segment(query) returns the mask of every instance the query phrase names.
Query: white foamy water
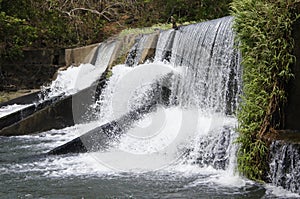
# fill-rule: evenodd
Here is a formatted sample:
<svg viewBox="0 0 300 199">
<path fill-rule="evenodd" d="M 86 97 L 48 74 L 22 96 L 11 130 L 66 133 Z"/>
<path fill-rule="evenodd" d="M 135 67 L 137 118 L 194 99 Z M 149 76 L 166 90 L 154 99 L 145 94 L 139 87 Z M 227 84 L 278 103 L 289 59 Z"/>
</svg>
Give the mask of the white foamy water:
<svg viewBox="0 0 300 199">
<path fill-rule="evenodd" d="M 0 110 L 0 117 L 3 117 L 10 114 L 25 108 L 30 106 L 33 104 L 27 104 L 23 105 L 17 104 L 12 104 L 14 105 L 9 105 L 1 107 Z"/>
<path fill-rule="evenodd" d="M 43 88 L 44 90 L 49 89 L 51 91 L 46 93 L 47 98 L 49 98 L 57 96 L 63 94 L 67 95 L 71 95 L 90 86 L 94 82 L 99 79 L 102 73 L 104 72 L 105 68 L 101 67 L 97 67 L 91 64 L 81 64 L 80 66 L 76 67 L 72 66 L 68 68 L 69 69 L 63 71 L 59 71 L 56 80 L 55 80 L 48 86 Z"/>
<path fill-rule="evenodd" d="M 67 70 L 59 71 L 57 77 L 54 81 L 52 81 L 50 85 L 42 87 L 42 91 L 45 95 L 45 99 L 50 99 L 50 98 L 64 94 L 65 95 L 70 95 L 74 94 L 83 89 L 87 88 L 100 78 L 106 67 L 101 67 L 90 64 L 82 64 L 77 67 L 71 66 L 66 69 Z M 32 104 L 21 105 L 16 104 L 12 105 L 6 106 L 0 108 L 0 117 L 7 115 L 32 105 Z"/>
<path fill-rule="evenodd" d="M 190 164 L 186 159 L 186 150 L 195 147 L 197 135 L 205 136 L 212 133 L 214 123 L 212 117 L 201 116 L 200 112 L 193 110 L 183 110 L 178 107 L 165 108 L 159 107 L 156 111 L 146 115 L 142 120 L 137 121 L 133 127 L 127 133 L 123 135 L 119 141 L 114 144 L 105 152 L 94 152 L 74 156 L 60 157 L 54 157 L 52 156 L 37 162 L 12 165 L 9 169 L 14 172 L 22 172 L 37 171 L 53 177 L 76 175 L 103 175 L 109 173 L 116 175 L 123 172 L 147 172 L 155 170 L 166 173 L 170 172 L 183 173 L 181 172 L 204 174 L 203 171 L 208 169 L 201 168 L 194 164 Z M 71 140 L 75 137 L 77 137 L 102 124 L 98 122 L 77 125 L 59 130 L 53 130 L 39 134 L 17 137 L 21 140 L 32 140 L 35 144 L 16 146 L 15 150 L 29 147 L 33 147 L 41 152 L 46 152 L 53 148 Z M 214 173 L 223 174 L 212 168 L 209 173 Z"/>
<path fill-rule="evenodd" d="M 102 91 L 100 98 L 92 107 L 97 111 L 98 119 L 104 122 L 107 122 L 118 118 L 123 115 L 127 113 L 128 111 L 143 105 L 147 100 L 151 100 L 148 91 L 152 90 L 153 85 L 156 80 L 170 73 L 177 73 L 180 71 L 173 68 L 171 65 L 160 62 L 154 62 L 156 63 L 144 64 L 140 65 L 133 68 L 120 65 L 113 67 L 112 72 L 112 76 L 107 83 L 106 87 Z"/>
<path fill-rule="evenodd" d="M 188 165 L 194 165 L 199 155 L 199 151 L 203 148 L 199 148 L 200 142 L 216 134 L 217 136 L 212 138 L 216 141 L 218 138 L 219 134 L 223 132 L 222 126 L 226 125 L 234 128 L 236 124 L 236 119 L 218 116 L 208 116 L 195 109 L 191 110 L 182 109 L 178 107 L 165 108 L 159 107 L 156 111 L 146 115 L 143 119 L 139 121 L 130 129 L 105 153 L 93 153 L 96 159 L 111 168 L 118 171 L 137 171 L 142 172 L 163 169 L 176 165 L 178 161 L 183 161 Z M 226 147 L 228 158 L 223 161 L 227 161 L 229 166 L 226 167 L 228 175 L 236 175 L 233 171 L 235 167 L 235 155 L 236 149 L 231 145 Z M 206 153 L 212 153 L 209 145 Z M 197 165 L 201 167 L 206 167 L 206 165 Z M 218 123 L 216 117 L 220 118 Z M 180 168 L 183 165 L 178 164 Z"/>
<path fill-rule="evenodd" d="M 200 168 L 196 165 L 192 165 L 182 164 L 180 166 L 176 166 L 172 168 L 169 168 L 174 171 L 172 172 L 179 173 L 184 176 L 193 176 L 201 174 L 208 176 L 205 178 L 200 178 L 193 181 L 184 186 L 186 187 L 184 188 L 191 188 L 207 184 L 213 184 L 226 187 L 240 187 L 238 188 L 244 187 L 248 184 L 254 184 L 254 182 L 240 176 L 236 173 L 237 174 L 232 175 L 231 171 L 225 170 L 217 170 L 210 166 L 206 167 Z"/>
<path fill-rule="evenodd" d="M 110 169 L 106 167 L 101 165 L 92 155 L 88 154 L 80 154 L 75 156 L 61 157 L 51 157 L 23 164 L 21 163 L 10 165 L 9 168 L 0 168 L 0 171 L 4 173 L 27 173 L 25 172 L 33 173 L 37 173 L 42 176 L 47 177 L 51 177 L 58 178 L 72 176 L 99 176 L 116 173 Z"/>
<path fill-rule="evenodd" d="M 281 187 L 276 186 L 269 184 L 265 184 L 264 187 L 266 188 L 267 192 L 267 194 L 271 194 L 276 196 L 280 198 L 300 198 L 300 195 L 296 193 L 294 193 L 285 189 Z"/>
<path fill-rule="evenodd" d="M 42 88 L 45 92 L 46 98 L 49 98 L 63 94 L 66 95 L 71 95 L 92 85 L 95 81 L 99 80 L 102 74 L 106 69 L 110 61 L 113 52 L 115 47 L 115 42 L 111 42 L 109 43 L 100 43 L 98 47 L 94 65 L 89 63 L 85 64 L 81 64 L 77 67 L 71 66 L 66 69 L 68 70 L 60 71 L 59 70 L 57 78 L 48 86 Z M 49 89 L 51 91 L 45 91 Z"/>
</svg>

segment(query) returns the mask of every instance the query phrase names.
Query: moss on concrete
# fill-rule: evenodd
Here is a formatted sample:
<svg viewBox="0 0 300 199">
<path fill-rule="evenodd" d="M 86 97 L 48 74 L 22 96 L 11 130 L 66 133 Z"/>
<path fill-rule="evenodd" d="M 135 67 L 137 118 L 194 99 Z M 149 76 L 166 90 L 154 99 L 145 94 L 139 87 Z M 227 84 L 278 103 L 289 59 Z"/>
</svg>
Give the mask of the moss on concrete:
<svg viewBox="0 0 300 199">
<path fill-rule="evenodd" d="M 19 90 L 12 92 L 3 92 L 5 91 L 0 92 L 0 103 L 8 101 L 22 96 L 38 91 L 38 89 L 34 89 L 32 90 Z"/>
</svg>

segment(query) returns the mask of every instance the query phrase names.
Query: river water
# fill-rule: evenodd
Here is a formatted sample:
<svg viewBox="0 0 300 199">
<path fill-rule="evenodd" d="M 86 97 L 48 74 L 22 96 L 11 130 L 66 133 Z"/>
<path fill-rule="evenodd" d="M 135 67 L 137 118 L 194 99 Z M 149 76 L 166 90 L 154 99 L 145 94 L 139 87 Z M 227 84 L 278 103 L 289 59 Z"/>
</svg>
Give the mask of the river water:
<svg viewBox="0 0 300 199">
<path fill-rule="evenodd" d="M 277 187 L 255 183 L 239 176 L 229 170 L 215 169 L 210 166 L 206 166 L 202 167 L 196 164 L 191 164 L 181 161 L 185 158 L 180 158 L 166 166 L 156 170 L 142 171 L 135 169 L 123 171 L 109 167 L 101 162 L 97 156 L 93 153 L 77 154 L 72 154 L 57 156 L 44 156 L 46 152 L 78 135 L 82 132 L 94 127 L 97 123 L 92 123 L 88 125 L 78 125 L 60 130 L 53 130 L 36 135 L 13 137 L 0 137 L 0 198 L 288 198 L 296 198 L 296 195 Z"/>
</svg>

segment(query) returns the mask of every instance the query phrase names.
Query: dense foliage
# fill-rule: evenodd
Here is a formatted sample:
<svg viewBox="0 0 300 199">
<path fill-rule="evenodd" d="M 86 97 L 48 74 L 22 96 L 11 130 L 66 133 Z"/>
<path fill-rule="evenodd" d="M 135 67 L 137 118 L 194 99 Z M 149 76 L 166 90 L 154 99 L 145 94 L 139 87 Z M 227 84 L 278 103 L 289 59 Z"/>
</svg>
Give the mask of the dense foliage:
<svg viewBox="0 0 300 199">
<path fill-rule="evenodd" d="M 57 3 L 62 1 L 48 0 L 50 1 L 40 0 L 0 0 L 0 36 L 1 34 L 0 41 L 1 58 L 13 57 L 21 51 L 24 47 L 35 47 L 39 48 L 72 46 L 80 44 L 82 45 L 97 41 L 100 30 L 103 24 L 102 18 L 98 18 L 87 12 L 78 13 L 77 15 L 70 14 L 65 12 L 61 6 Z"/>
<path fill-rule="evenodd" d="M 13 56 L 19 53 L 20 53 L 22 47 L 25 46 L 31 45 L 33 40 L 36 39 L 36 28 L 30 26 L 26 20 L 15 16 L 14 15 L 10 15 L 3 11 L 4 8 L 2 0 L 0 0 L 0 10 L 1 8 L 0 17 L 0 58 L 3 58 L 9 55 Z"/>
<path fill-rule="evenodd" d="M 264 138 L 267 133 L 271 132 L 275 129 L 283 128 L 283 111 L 287 95 L 285 86 L 292 76 L 291 67 L 296 58 L 292 55 L 293 49 L 292 26 L 297 17 L 293 0 L 234 0 L 232 4 L 233 15 L 235 16 L 235 23 L 234 27 L 240 43 L 239 47 L 242 53 L 243 77 L 243 96 L 238 115 L 239 126 L 238 130 L 240 134 L 238 141 L 241 145 L 238 155 L 238 163 L 239 171 L 251 179 L 260 180 L 264 179 L 268 166 L 267 155 L 268 148 L 267 143 Z"/>
<path fill-rule="evenodd" d="M 158 23 L 165 23 L 169 22 L 170 16 L 174 15 L 179 22 L 186 21 L 198 21 L 206 19 L 218 18 L 229 14 L 229 0 L 220 1 L 212 0 L 197 1 L 191 0 L 103 0 L 96 1 L 88 0 L 0 0 L 0 59 L 7 58 L 11 58 L 20 53 L 22 48 L 27 47 L 41 48 L 62 47 L 80 46 L 103 41 L 106 38 L 126 28 L 146 27 Z"/>
</svg>

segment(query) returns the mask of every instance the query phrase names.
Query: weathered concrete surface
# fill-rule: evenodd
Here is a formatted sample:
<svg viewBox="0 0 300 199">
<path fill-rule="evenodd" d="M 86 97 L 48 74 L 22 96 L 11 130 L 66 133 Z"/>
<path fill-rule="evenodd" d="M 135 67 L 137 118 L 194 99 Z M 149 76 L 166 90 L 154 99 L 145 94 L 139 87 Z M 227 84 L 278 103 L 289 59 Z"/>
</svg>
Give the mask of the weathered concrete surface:
<svg viewBox="0 0 300 199">
<path fill-rule="evenodd" d="M 24 90 L 26 91 L 21 90 L 17 92 L 13 92 L 12 94 L 6 93 L 6 94 L 10 95 L 11 100 L 5 101 L 0 103 L 0 107 L 9 105 L 18 104 L 29 104 L 35 101 L 38 101 L 40 92 L 40 90 L 36 89 L 32 90 Z"/>
<path fill-rule="evenodd" d="M 300 130 L 300 20 L 296 20 L 298 21 L 294 24 L 293 31 L 293 35 L 295 42 L 294 54 L 296 57 L 296 65 L 295 63 L 292 69 L 292 70 L 295 76 L 290 82 L 288 86 L 288 101 L 286 110 L 285 129 L 298 130 Z"/>
<path fill-rule="evenodd" d="M 34 104 L 31 105 L 15 112 L 0 118 L 0 131 L 5 128 L 15 124 L 24 119 L 28 117 L 34 113 L 54 103 L 59 100 L 60 97 L 55 97 L 57 98 L 53 98 L 50 100 L 43 101 L 42 103 Z M 1 136 L 1 132 L 0 134 Z"/>
<path fill-rule="evenodd" d="M 83 121 L 90 120 L 88 112 L 93 110 L 89 110 L 89 106 L 97 99 L 94 96 L 98 94 L 102 90 L 103 82 L 96 82 L 89 87 L 71 96 L 59 96 L 42 102 L 38 102 L 38 93 L 22 98 L 6 102 L 4 105 L 21 102 L 23 104 L 30 104 L 36 101 L 37 105 L 33 105 L 1 118 L 0 119 L 0 135 L 6 136 L 31 134 L 46 131 L 52 129 L 59 129 L 79 123 Z M 72 56 L 77 56 L 75 61 L 84 62 L 90 62 L 94 56 L 98 43 L 85 48 L 79 48 L 70 50 Z M 66 61 L 69 61 L 66 57 Z M 96 93 L 96 87 L 98 90 Z"/>
<path fill-rule="evenodd" d="M 25 135 L 35 133 L 46 131 L 52 129 L 58 128 L 63 128 L 67 126 L 74 125 L 72 111 L 72 97 L 67 97 L 67 98 L 54 103 L 38 111 L 34 110 L 33 114 L 29 114 L 29 116 L 15 123 L 0 130 L 0 136 L 4 136 Z"/>
<path fill-rule="evenodd" d="M 155 32 L 155 33 L 140 35 L 135 39 L 137 40 L 129 52 L 126 60 L 125 63 L 128 66 L 132 66 L 144 63 L 146 61 L 149 59 L 154 58 L 156 49 L 156 45 L 158 41 L 159 33 L 160 32 Z"/>
<path fill-rule="evenodd" d="M 59 96 L 58 98 L 41 103 L 36 106 L 34 105 L 4 117 L 5 118 L 0 118 L 0 135 L 8 136 L 15 135 L 22 135 L 36 133 L 53 129 L 57 129 L 94 119 L 93 118 L 92 110 L 88 107 L 95 102 L 100 94 L 105 83 L 105 74 L 114 64 L 124 63 L 126 56 L 131 48 L 136 42 L 137 35 L 128 35 L 121 38 L 113 38 L 106 42 L 116 42 L 117 44 L 111 57 L 110 58 L 109 65 L 102 77 L 103 80 L 95 83 L 89 88 L 67 97 L 63 96 Z M 67 49 L 65 52 L 65 61 L 58 61 L 68 65 L 73 64 L 78 65 L 81 63 L 92 63 L 95 58 L 99 44 L 95 44 L 89 46 L 72 49 Z M 142 52 L 137 63 L 143 63 L 145 60 L 154 56 L 159 33 L 157 32 L 152 34 L 147 35 L 146 39 L 143 43 L 143 47 Z M 31 95 L 33 96 L 28 96 L 28 99 L 36 100 L 37 96 Z M 25 97 L 20 101 L 25 100 Z"/>
<path fill-rule="evenodd" d="M 15 91 L 21 89 L 39 89 L 41 85 L 51 81 L 52 76 L 56 72 L 58 68 L 65 65 L 65 53 L 64 49 L 37 49 L 33 50 L 24 50 L 23 52 L 24 56 L 15 60 L 6 60 L 8 61 L 1 60 L 0 71 L 0 90 L 9 91 Z"/>
<path fill-rule="evenodd" d="M 21 96 L 10 100 L 5 102 L 0 103 L 0 107 L 9 105 L 18 104 L 29 104 L 33 102 L 38 101 L 40 93 L 40 91 L 38 90 L 34 90 L 32 91 L 27 93 Z"/>
<path fill-rule="evenodd" d="M 142 50 L 140 59 L 138 63 L 141 64 L 142 64 L 146 61 L 151 58 L 154 58 L 156 49 L 156 47 L 158 40 L 159 36 L 159 32 L 154 32 L 156 33 L 150 34 L 145 43 Z"/>
<path fill-rule="evenodd" d="M 110 69 L 114 66 L 118 64 L 122 64 L 125 62 L 127 55 L 134 44 L 135 44 L 137 36 L 138 35 L 132 34 L 119 38 L 115 38 L 115 39 L 117 42 L 116 47 L 111 57 L 111 59 L 108 66 L 108 69 Z"/>
<path fill-rule="evenodd" d="M 24 135 L 42 132 L 53 129 L 59 129 L 92 119 L 84 116 L 92 115 L 88 111 L 93 111 L 88 108 L 95 100 L 94 96 L 96 93 L 97 82 L 90 87 L 79 92 L 71 96 L 59 96 L 35 105 L 26 108 L 1 118 L 0 119 L 0 136 L 9 136 Z M 98 83 L 103 86 L 105 84 Z"/>
<path fill-rule="evenodd" d="M 65 51 L 65 60 L 66 66 L 74 65 L 77 66 L 84 63 L 91 63 L 91 62 L 99 44 L 97 43 L 98 44 L 94 44 L 87 46 L 77 48 L 67 49 Z"/>
</svg>

